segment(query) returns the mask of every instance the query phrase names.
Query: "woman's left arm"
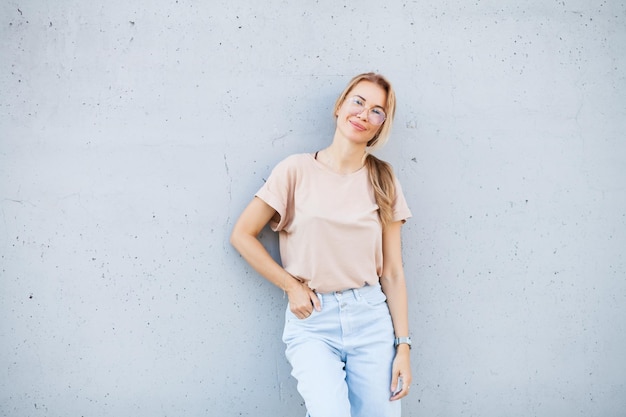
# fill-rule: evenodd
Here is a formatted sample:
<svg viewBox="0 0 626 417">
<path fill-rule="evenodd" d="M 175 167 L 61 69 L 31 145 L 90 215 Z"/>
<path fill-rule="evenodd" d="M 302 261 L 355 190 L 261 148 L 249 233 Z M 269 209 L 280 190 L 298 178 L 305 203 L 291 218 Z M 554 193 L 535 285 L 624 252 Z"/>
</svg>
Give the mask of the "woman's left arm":
<svg viewBox="0 0 626 417">
<path fill-rule="evenodd" d="M 402 221 L 397 221 L 386 226 L 383 231 L 383 272 L 381 278 L 381 287 L 386 296 L 394 328 L 395 337 L 409 337 L 408 312 L 408 302 L 401 250 L 401 231 Z M 391 391 L 394 392 L 398 383 L 398 376 L 403 378 L 402 390 L 390 399 L 397 400 L 407 395 L 412 379 L 410 364 L 410 347 L 406 344 L 399 344 L 397 348 L 392 370 L 392 382 Z"/>
</svg>

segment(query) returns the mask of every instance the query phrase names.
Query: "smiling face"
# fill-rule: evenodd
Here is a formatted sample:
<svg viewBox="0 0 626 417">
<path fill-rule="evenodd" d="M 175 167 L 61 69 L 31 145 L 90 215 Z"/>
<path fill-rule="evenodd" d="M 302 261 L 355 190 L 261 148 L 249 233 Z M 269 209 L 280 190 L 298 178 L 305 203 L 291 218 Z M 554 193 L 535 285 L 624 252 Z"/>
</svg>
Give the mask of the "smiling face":
<svg viewBox="0 0 626 417">
<path fill-rule="evenodd" d="M 337 120 L 337 131 L 346 139 L 356 144 L 367 144 L 379 131 L 383 125 L 375 125 L 369 121 L 373 119 L 367 115 L 378 110 L 386 111 L 385 107 L 387 102 L 387 94 L 383 88 L 372 82 L 364 80 L 357 83 L 348 93 L 336 112 Z M 361 113 L 355 114 L 359 106 L 363 107 Z"/>
</svg>

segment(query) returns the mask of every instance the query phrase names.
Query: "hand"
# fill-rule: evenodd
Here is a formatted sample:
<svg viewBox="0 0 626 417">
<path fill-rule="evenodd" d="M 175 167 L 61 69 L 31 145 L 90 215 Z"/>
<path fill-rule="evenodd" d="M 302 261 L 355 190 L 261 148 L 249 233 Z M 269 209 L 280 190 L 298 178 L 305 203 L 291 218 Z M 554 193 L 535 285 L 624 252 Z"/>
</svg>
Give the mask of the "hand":
<svg viewBox="0 0 626 417">
<path fill-rule="evenodd" d="M 393 362 L 392 369 L 392 376 L 391 393 L 395 392 L 398 384 L 398 379 L 401 375 L 403 381 L 401 391 L 391 397 L 390 400 L 393 401 L 398 400 L 408 395 L 412 379 L 410 364 L 410 353 L 409 346 L 405 344 L 398 345 L 396 355 Z"/>
<path fill-rule="evenodd" d="M 286 291 L 288 296 L 290 309 L 293 314 L 299 319 L 304 319 L 309 317 L 312 313 L 314 308 L 317 311 L 321 311 L 321 304 L 317 294 L 304 283 L 294 278 L 294 283 Z"/>
</svg>

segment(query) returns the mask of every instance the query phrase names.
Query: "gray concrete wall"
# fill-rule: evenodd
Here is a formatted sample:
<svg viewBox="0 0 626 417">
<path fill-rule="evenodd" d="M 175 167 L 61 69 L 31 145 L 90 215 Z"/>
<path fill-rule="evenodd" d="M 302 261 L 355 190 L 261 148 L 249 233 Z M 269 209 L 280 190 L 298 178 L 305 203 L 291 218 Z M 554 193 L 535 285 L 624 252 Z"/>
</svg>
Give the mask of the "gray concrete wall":
<svg viewBox="0 0 626 417">
<path fill-rule="evenodd" d="M 281 292 L 256 275 L 226 242 L 233 222 L 276 162 L 293 152 L 315 151 L 328 144 L 334 127 L 330 107 L 350 76 L 369 69 L 383 72 L 395 83 L 400 101 L 392 141 L 379 155 L 393 162 L 415 216 L 404 228 L 404 251 L 409 290 L 415 384 L 402 416 L 577 416 L 612 417 L 626 414 L 626 183 L 626 4 L 621 1 L 385 1 L 334 2 L 138 0 L 134 1 L 5 0 L 0 7 L 0 416 L 299 416 L 305 414 L 280 343 L 285 300 Z M 276 237 L 268 232 L 261 237 L 276 256 Z"/>
</svg>

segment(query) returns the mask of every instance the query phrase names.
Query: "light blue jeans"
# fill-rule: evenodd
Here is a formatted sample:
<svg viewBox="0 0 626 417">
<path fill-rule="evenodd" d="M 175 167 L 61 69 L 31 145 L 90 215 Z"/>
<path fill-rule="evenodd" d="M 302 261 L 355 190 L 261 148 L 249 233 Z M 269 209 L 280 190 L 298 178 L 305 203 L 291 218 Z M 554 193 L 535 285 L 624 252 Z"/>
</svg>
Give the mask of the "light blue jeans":
<svg viewBox="0 0 626 417">
<path fill-rule="evenodd" d="M 380 287 L 376 285 L 345 291 L 318 295 L 322 305 L 321 312 L 314 311 L 307 319 L 299 320 L 287 307 L 283 340 L 286 345 L 286 356 L 292 367 L 292 375 L 296 378 L 298 390 L 305 402 L 308 417 L 400 417 L 400 401 L 390 401 L 392 362 L 395 355 L 393 327 L 385 296 Z"/>
</svg>

